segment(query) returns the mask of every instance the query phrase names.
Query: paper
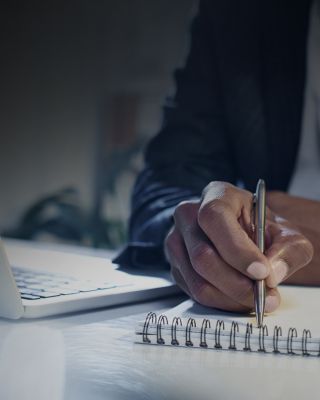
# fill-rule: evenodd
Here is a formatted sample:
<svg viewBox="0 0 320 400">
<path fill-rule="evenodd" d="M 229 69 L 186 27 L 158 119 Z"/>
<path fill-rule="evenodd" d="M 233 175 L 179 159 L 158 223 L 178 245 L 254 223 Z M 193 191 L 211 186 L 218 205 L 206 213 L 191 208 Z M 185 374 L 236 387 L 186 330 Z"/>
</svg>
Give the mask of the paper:
<svg viewBox="0 0 320 400">
<path fill-rule="evenodd" d="M 264 324 L 267 326 L 263 330 L 257 329 L 254 315 L 240 314 L 225 312 L 202 306 L 191 300 L 186 301 L 165 313 L 166 318 L 162 320 L 161 327 L 159 333 L 159 315 L 157 323 L 150 319 L 147 334 L 152 343 L 159 343 L 159 338 L 166 344 L 170 345 L 174 341 L 183 346 L 216 348 L 220 346 L 224 349 L 244 350 L 288 353 L 320 355 L 320 319 L 318 311 L 320 292 L 319 288 L 292 287 L 287 286 L 281 288 L 282 304 L 278 310 L 271 314 L 265 316 Z M 143 320 L 137 330 L 137 334 L 146 336 L 146 326 Z M 195 323 L 187 328 L 189 318 L 193 318 Z M 181 322 L 173 319 L 174 317 L 181 317 Z M 205 318 L 211 322 L 204 322 Z"/>
</svg>

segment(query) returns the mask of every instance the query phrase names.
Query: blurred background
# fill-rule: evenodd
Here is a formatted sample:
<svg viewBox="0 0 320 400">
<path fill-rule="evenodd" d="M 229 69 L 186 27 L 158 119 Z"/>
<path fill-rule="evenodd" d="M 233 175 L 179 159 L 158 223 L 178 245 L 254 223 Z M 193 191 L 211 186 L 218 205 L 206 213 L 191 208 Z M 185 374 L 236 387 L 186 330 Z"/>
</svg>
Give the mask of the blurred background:
<svg viewBox="0 0 320 400">
<path fill-rule="evenodd" d="M 27 1 L 15 0 L 1 4 L 0 21 L 1 30 L 0 119 L 1 144 L 0 149 L 0 231 L 2 235 L 27 239 L 57 241 L 109 248 L 116 248 L 125 242 L 131 189 L 135 178 L 142 165 L 142 152 L 147 140 L 157 132 L 161 119 L 161 106 L 165 97 L 173 91 L 172 74 L 175 68 L 182 64 L 187 53 L 189 24 L 197 6 L 197 0 L 109 0 L 83 1 L 79 0 Z"/>
</svg>

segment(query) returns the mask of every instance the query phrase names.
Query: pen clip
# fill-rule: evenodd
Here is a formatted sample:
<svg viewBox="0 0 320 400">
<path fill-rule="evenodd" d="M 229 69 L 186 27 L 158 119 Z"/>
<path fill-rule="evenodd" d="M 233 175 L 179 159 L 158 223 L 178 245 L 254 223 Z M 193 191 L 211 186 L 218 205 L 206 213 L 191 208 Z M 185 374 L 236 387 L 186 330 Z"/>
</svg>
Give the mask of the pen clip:
<svg viewBox="0 0 320 400">
<path fill-rule="evenodd" d="M 255 231 L 254 238 L 255 244 L 258 246 L 262 253 L 266 252 L 265 251 L 265 234 L 266 212 L 266 192 L 265 183 L 261 178 L 257 185 L 256 192 L 254 196 L 255 197 L 254 218 Z"/>
<path fill-rule="evenodd" d="M 251 221 L 250 226 L 251 238 L 255 243 L 255 239 L 256 223 L 256 213 L 257 201 L 257 197 L 256 193 L 253 193 L 252 202 L 251 213 L 251 217 L 250 219 Z"/>
</svg>

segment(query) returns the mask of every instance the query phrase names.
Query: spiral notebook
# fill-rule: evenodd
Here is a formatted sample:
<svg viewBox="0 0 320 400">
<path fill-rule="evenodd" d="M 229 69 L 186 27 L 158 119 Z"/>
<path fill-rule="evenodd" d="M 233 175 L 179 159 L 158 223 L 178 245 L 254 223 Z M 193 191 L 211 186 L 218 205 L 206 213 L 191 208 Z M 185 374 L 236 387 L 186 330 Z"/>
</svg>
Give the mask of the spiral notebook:
<svg viewBox="0 0 320 400">
<path fill-rule="evenodd" d="M 292 355 L 315 356 L 320 357 L 320 314 L 319 310 L 320 296 L 320 288 L 290 287 L 281 287 L 282 306 L 275 312 L 265 316 L 263 327 L 257 329 L 254 315 L 242 315 L 220 311 L 204 307 L 189 299 L 178 306 L 161 314 L 150 312 L 145 317 L 136 327 L 136 339 L 137 343 L 170 346 L 180 348 L 199 348 L 219 351 L 224 350 L 254 352 Z"/>
</svg>

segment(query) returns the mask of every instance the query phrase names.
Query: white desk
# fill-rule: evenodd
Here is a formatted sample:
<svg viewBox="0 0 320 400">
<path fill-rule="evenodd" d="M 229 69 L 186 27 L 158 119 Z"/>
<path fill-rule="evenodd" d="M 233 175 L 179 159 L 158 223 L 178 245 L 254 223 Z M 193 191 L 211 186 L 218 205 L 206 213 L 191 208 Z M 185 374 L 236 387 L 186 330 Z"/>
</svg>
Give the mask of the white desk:
<svg viewBox="0 0 320 400">
<path fill-rule="evenodd" d="M 135 344 L 133 332 L 135 323 L 141 317 L 131 314 L 171 307 L 182 300 L 177 297 L 165 300 L 114 309 L 35 321 L 22 321 L 14 322 L 0 320 L 0 400 L 7 400 L 106 400 L 132 400 L 151 399 L 155 400 L 230 399 L 284 399 L 319 398 L 319 388 L 320 360 L 303 358 L 228 352 L 220 352 L 197 349 L 168 348 Z"/>
<path fill-rule="evenodd" d="M 134 343 L 134 324 L 141 318 L 140 314 L 172 307 L 184 299 L 177 296 L 168 299 L 92 312 L 39 320 L 12 321 L 0 320 L 0 400 L 114 400 L 135 400 L 150 399 L 154 400 L 233 399 L 285 399 L 319 398 L 320 358 L 279 356 L 218 351 L 198 349 L 166 348 L 159 346 L 147 346 Z"/>
<path fill-rule="evenodd" d="M 135 315 L 150 311 L 173 307 L 186 297 L 176 296 L 170 298 L 146 303 L 142 303 L 96 311 L 34 320 L 26 320 L 12 321 L 0 319 L 0 400 L 51 400 L 74 399 L 81 400 L 110 399 L 143 399 L 142 392 L 147 382 L 141 375 L 139 382 L 136 375 L 139 371 L 135 370 L 134 346 L 131 341 L 134 325 Z M 124 321 L 129 321 L 131 331 L 124 330 Z M 130 340 L 118 340 L 118 336 L 127 336 Z"/>
</svg>

